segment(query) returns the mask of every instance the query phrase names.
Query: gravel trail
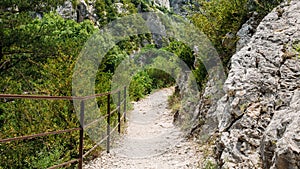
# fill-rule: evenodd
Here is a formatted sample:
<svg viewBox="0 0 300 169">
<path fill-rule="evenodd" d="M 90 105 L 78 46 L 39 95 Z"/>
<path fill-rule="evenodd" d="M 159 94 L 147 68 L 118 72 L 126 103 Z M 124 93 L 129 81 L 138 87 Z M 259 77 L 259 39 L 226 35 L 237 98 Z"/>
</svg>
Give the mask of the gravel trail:
<svg viewBox="0 0 300 169">
<path fill-rule="evenodd" d="M 172 169 L 197 168 L 201 155 L 199 148 L 199 145 L 185 138 L 183 133 L 177 127 L 173 125 L 173 117 L 167 107 L 167 100 L 174 90 L 171 88 L 166 88 L 155 92 L 139 102 L 134 103 L 134 110 L 129 113 L 127 131 L 112 148 L 110 153 L 103 152 L 100 156 L 84 166 L 85 169 L 145 169 Z"/>
</svg>

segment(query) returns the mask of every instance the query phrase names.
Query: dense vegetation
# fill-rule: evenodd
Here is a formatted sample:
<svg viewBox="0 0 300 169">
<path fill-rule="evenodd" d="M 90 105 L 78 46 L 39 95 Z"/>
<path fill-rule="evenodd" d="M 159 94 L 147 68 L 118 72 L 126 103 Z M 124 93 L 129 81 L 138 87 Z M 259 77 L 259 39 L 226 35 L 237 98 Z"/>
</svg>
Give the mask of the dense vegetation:
<svg viewBox="0 0 300 169">
<path fill-rule="evenodd" d="M 1 1 L 1 30 L 0 85 L 1 93 L 40 95 L 65 96 L 71 96 L 72 88 L 72 79 L 73 71 L 78 55 L 87 39 L 96 31 L 98 30 L 92 22 L 88 20 L 78 23 L 72 20 L 66 20 L 54 12 L 51 12 L 51 8 L 57 6 L 64 1 L 50 1 L 42 6 L 40 2 L 33 2 L 28 0 L 21 3 L 18 1 Z M 75 114 L 72 102 L 66 101 L 45 101 L 17 99 L 13 100 L 9 99 L 0 99 L 0 138 L 6 138 L 27 135 L 49 131 L 53 131 L 80 126 Z M 38 138 L 27 141 L 22 141 L 0 144 L 0 168 L 46 168 L 78 157 L 79 135 L 77 131 L 71 133 Z M 133 36 L 129 41 L 120 43 L 108 53 L 102 64 L 100 65 L 96 80 L 96 93 L 102 93 L 110 90 L 110 83 L 115 67 L 134 50 L 139 48 L 141 39 L 149 39 L 149 35 Z M 163 87 L 171 84 L 170 80 L 165 81 L 160 75 L 170 79 L 164 72 L 149 69 L 139 73 L 134 77 L 129 91 L 132 99 L 137 100 L 142 97 L 153 89 Z M 105 1 L 107 6 L 101 6 L 102 1 L 97 1 L 96 9 L 103 12 L 102 7 L 108 12 L 111 8 L 109 1 Z M 86 134 L 85 145 L 85 151 L 94 144 Z M 109 15 L 101 22 L 104 24 L 114 19 L 115 15 Z M 98 105 L 106 105 L 104 97 L 98 100 Z M 101 112 L 105 113 L 106 106 L 101 106 Z M 41 19 L 35 16 L 39 14 L 43 15 Z M 110 10 L 109 14 L 115 13 Z M 129 8 L 131 3 L 128 2 Z"/>
<path fill-rule="evenodd" d="M 79 23 L 72 20 L 66 20 L 51 10 L 64 2 L 64 0 L 50 0 L 45 2 L 26 0 L 2 0 L 0 4 L 0 35 L 1 39 L 0 46 L 0 87 L 1 93 L 62 96 L 71 96 L 73 71 L 78 55 L 87 39 L 95 32 L 99 30 L 89 19 Z M 0 99 L 0 138 L 7 138 L 80 126 L 74 112 L 72 102 L 64 101 L 38 101 L 15 99 L 17 100 Z M 199 0 L 198 5 L 194 6 L 194 11 L 190 11 L 190 18 L 198 28 L 205 33 L 216 47 L 225 65 L 234 51 L 234 44 L 237 39 L 233 39 L 232 45 L 225 45 L 221 42 L 229 31 L 235 34 L 248 17 L 248 11 L 253 10 L 260 10 L 265 15 L 278 1 L 272 1 L 272 6 L 264 1 L 255 1 L 254 9 L 248 9 L 248 0 L 235 0 L 234 2 L 225 0 Z M 0 144 L 0 168 L 45 168 L 77 157 L 79 133 L 72 133 L 4 144 Z M 115 69 L 122 60 L 141 48 L 156 48 L 150 34 L 133 36 L 127 41 L 122 42 L 108 52 L 97 73 L 96 82 L 96 93 L 109 91 L 112 77 Z M 172 85 L 175 81 L 169 75 L 162 71 L 154 69 L 147 69 L 135 75 L 129 89 L 131 100 L 138 100 L 155 89 Z M 113 0 L 97 0 L 95 5 L 96 13 L 99 18 L 100 27 L 119 17 L 133 13 L 150 11 L 155 9 L 144 0 L 120 0 L 126 12 L 122 13 L 118 12 Z M 158 50 L 171 52 L 186 62 L 189 67 L 193 71 L 200 87 L 205 81 L 207 72 L 202 64 L 194 65 L 195 56 L 192 50 L 183 43 L 170 39 L 168 43 Z M 94 143 L 86 136 L 85 144 L 87 149 Z M 105 99 L 98 99 L 98 105 L 105 105 Z M 106 107 L 102 106 L 100 111 L 105 112 Z M 75 6 L 78 1 L 72 1 Z M 146 40 L 148 45 L 142 44 Z M 43 18 L 35 17 L 39 15 Z"/>
<path fill-rule="evenodd" d="M 45 13 L 42 19 L 30 19 L 28 12 L 23 12 L 19 19 L 20 25 L 11 23 L 13 20 L 9 18 L 4 26 L 9 26 L 4 28 L 1 39 L 3 38 L 1 64 L 1 87 L 2 93 L 24 94 L 47 95 L 55 95 L 62 96 L 71 95 L 72 71 L 76 57 L 80 51 L 83 44 L 86 40 L 95 30 L 94 26 L 88 21 L 80 23 L 70 20 L 65 20 L 56 14 L 52 13 Z M 0 138 L 6 138 L 69 128 L 80 126 L 76 117 L 72 112 L 73 108 L 71 102 L 63 101 L 43 101 L 19 100 L 1 100 L 0 109 L 0 125 L 1 131 Z M 0 154 L 1 152 L 0 168 L 46 168 L 52 165 L 69 160 L 77 156 L 78 142 L 78 132 L 73 133 L 34 139 L 31 141 L 23 141 L 4 144 L 0 144 Z M 92 143 L 87 140 L 87 145 Z"/>
<path fill-rule="evenodd" d="M 190 18 L 197 27 L 207 35 L 217 50 L 224 64 L 224 67 L 227 67 L 228 62 L 230 58 L 235 52 L 236 43 L 239 37 L 235 36 L 238 31 L 251 15 L 252 12 L 257 12 L 259 16 L 257 17 L 258 21 L 264 17 L 269 12 L 283 0 L 235 0 L 231 1 L 225 0 L 214 0 L 210 1 L 202 0 L 198 0 L 198 5 L 196 5 L 194 9 Z"/>
</svg>

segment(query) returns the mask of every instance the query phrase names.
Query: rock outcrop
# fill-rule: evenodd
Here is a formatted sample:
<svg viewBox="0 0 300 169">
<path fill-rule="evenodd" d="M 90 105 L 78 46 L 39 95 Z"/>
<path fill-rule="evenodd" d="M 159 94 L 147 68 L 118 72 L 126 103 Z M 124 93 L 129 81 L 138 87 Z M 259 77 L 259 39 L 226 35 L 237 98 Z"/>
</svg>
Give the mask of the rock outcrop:
<svg viewBox="0 0 300 169">
<path fill-rule="evenodd" d="M 73 4 L 70 0 L 66 0 L 63 5 L 58 7 L 57 8 L 56 10 L 59 15 L 66 19 L 70 19 L 74 20 L 78 22 L 82 22 L 85 19 L 89 19 L 95 23 L 96 23 L 97 19 L 98 19 L 95 13 L 94 4 L 95 3 L 93 0 L 89 0 L 87 4 L 85 1 L 86 0 L 81 0 L 77 3 L 79 4 Z"/>
<path fill-rule="evenodd" d="M 252 37 L 247 45 L 246 45 L 231 58 L 231 69 L 224 85 L 225 96 L 219 101 L 216 110 L 213 114 L 212 118 L 216 119 L 217 125 L 216 131 L 218 134 L 217 145 L 218 159 L 222 168 L 252 168 L 293 169 L 300 168 L 300 70 L 300 59 L 299 54 L 294 48 L 300 41 L 300 1 L 293 0 L 280 5 L 264 18 L 257 28 L 257 32 Z"/>
<path fill-rule="evenodd" d="M 63 5 L 62 6 L 58 6 L 56 10 L 58 14 L 62 16 L 63 18 L 68 19 L 77 20 L 77 15 L 76 8 L 75 10 L 71 1 L 65 1 Z"/>
<path fill-rule="evenodd" d="M 153 5 L 163 7 L 167 9 L 170 9 L 170 0 L 151 0 L 153 4 Z"/>
<path fill-rule="evenodd" d="M 256 29 L 259 23 L 258 14 L 257 12 L 253 12 L 251 17 L 242 25 L 241 29 L 237 32 L 237 36 L 239 39 L 236 44 L 236 51 L 238 51 L 243 47 L 248 44 L 251 38 L 256 31 Z"/>
<path fill-rule="evenodd" d="M 289 108 L 273 112 L 275 113 L 263 136 L 261 143 L 260 152 L 263 160 L 263 164 L 264 168 L 270 168 L 274 169 L 277 168 L 300 169 L 300 129 L 299 125 L 300 119 L 300 89 L 296 90 L 292 99 L 290 103 L 290 107 Z"/>
<path fill-rule="evenodd" d="M 170 2 L 170 6 L 171 8 L 174 12 L 175 13 L 180 15 L 184 17 L 186 17 L 188 14 L 190 9 L 191 11 L 192 7 L 192 4 L 195 4 L 195 1 L 193 0 L 171 0 Z"/>
<path fill-rule="evenodd" d="M 238 169 L 242 168 L 287 169 L 296 169 L 300 168 L 300 59 L 299 51 L 300 37 L 300 1 L 294 0 L 282 4 L 276 8 L 261 21 L 254 34 L 255 27 L 250 26 L 257 23 L 246 23 L 242 28 L 240 33 L 244 38 L 238 45 L 239 50 L 231 59 L 231 68 L 223 87 L 225 94 L 219 101 L 208 99 L 204 97 L 200 100 L 199 120 L 192 133 L 199 133 L 199 138 L 206 139 L 208 133 L 210 137 L 215 139 L 215 158 L 219 162 L 220 168 L 234 168 Z M 207 86 L 206 91 L 213 89 L 214 84 Z"/>
</svg>

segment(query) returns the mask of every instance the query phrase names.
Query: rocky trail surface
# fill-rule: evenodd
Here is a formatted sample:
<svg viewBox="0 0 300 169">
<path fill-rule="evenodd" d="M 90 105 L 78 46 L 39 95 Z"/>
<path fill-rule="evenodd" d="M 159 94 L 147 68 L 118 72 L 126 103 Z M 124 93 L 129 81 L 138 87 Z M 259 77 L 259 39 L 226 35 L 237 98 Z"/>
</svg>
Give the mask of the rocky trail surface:
<svg viewBox="0 0 300 169">
<path fill-rule="evenodd" d="M 129 114 L 127 131 L 112 148 L 110 153 L 103 152 L 98 158 L 86 164 L 84 168 L 89 169 L 103 168 L 104 169 L 170 169 L 178 168 L 182 169 L 187 168 L 198 168 L 201 155 L 201 153 L 197 144 L 185 138 L 184 133 L 179 130 L 179 128 L 173 125 L 173 117 L 169 109 L 167 109 L 167 98 L 172 94 L 173 90 L 170 88 L 160 90 L 150 95 L 146 98 L 138 102 L 134 103 L 134 110 Z"/>
</svg>

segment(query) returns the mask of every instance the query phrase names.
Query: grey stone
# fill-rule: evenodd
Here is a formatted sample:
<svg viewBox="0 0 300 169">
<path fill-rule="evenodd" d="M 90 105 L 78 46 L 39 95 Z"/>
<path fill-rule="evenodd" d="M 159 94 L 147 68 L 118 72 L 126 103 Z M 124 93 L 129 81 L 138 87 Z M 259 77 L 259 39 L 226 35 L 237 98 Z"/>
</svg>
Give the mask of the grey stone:
<svg viewBox="0 0 300 169">
<path fill-rule="evenodd" d="M 58 14 L 62 16 L 63 18 L 68 19 L 76 20 L 77 18 L 77 13 L 75 8 L 74 10 L 74 8 L 71 1 L 67 0 L 68 1 L 65 1 L 63 5 L 58 7 L 57 8 L 56 10 Z"/>
<path fill-rule="evenodd" d="M 271 168 L 275 169 L 292 168 L 300 168 L 300 112 L 299 107 L 300 101 L 300 63 L 299 54 L 292 47 L 294 43 L 300 41 L 300 1 L 292 0 L 290 3 L 286 2 L 276 8 L 261 21 L 252 36 L 252 32 L 255 28 L 251 24 L 246 23 L 239 32 L 240 40 L 237 47 L 237 53 L 231 57 L 231 68 L 223 87 L 225 93 L 221 99 L 217 101 L 212 101 L 206 108 L 202 107 L 205 98 L 200 100 L 200 112 L 198 126 L 201 120 L 205 120 L 197 129 L 202 136 L 208 133 L 207 137 L 216 136 L 214 144 L 216 154 L 215 158 L 219 163 L 221 168 Z"/>
<path fill-rule="evenodd" d="M 262 156 L 264 168 L 281 169 L 286 168 L 293 169 L 300 168 L 300 130 L 299 126 L 300 120 L 300 89 L 296 90 L 290 103 L 290 107 L 286 109 L 275 112 L 273 117 L 264 134 L 261 144 L 260 152 Z"/>
<path fill-rule="evenodd" d="M 300 1 L 291 1 L 290 5 L 286 5 L 280 8 L 284 11 L 282 15 L 278 15 L 277 8 L 264 18 L 258 27 L 256 32 L 241 49 L 231 58 L 231 69 L 224 85 L 224 89 L 228 98 L 226 102 L 219 102 L 215 113 L 219 122 L 218 129 L 220 133 L 220 137 L 217 141 L 219 155 L 217 160 L 223 164 L 222 168 L 280 168 L 299 168 L 299 163 L 300 159 L 299 152 L 300 148 L 299 137 L 300 129 L 299 122 L 299 94 L 300 82 L 299 78 L 300 68 L 299 69 L 300 61 L 296 56 L 297 54 L 290 54 L 292 44 L 295 40 L 299 40 L 300 32 L 300 25 L 297 21 L 300 16 L 300 10 L 294 10 L 300 8 Z M 244 25 L 240 33 L 246 35 L 250 26 Z"/>
<path fill-rule="evenodd" d="M 168 0 L 153 0 L 154 4 L 161 7 L 165 7 L 166 9 L 170 9 L 170 1 Z"/>
<path fill-rule="evenodd" d="M 59 15 L 66 19 L 70 19 L 74 20 L 78 22 L 82 22 L 84 19 L 88 19 L 96 23 L 97 19 L 98 19 L 95 13 L 95 9 L 94 6 L 95 1 L 94 0 L 88 1 L 88 3 L 87 4 L 84 0 L 80 0 L 76 7 L 74 6 L 70 0 L 66 0 L 62 6 L 58 6 L 56 10 Z"/>
<path fill-rule="evenodd" d="M 252 16 L 247 20 L 245 24 L 243 24 L 241 28 L 237 33 L 237 37 L 240 39 L 237 42 L 236 47 L 236 51 L 238 51 L 247 44 L 250 40 L 252 36 L 256 31 L 256 29 L 259 23 L 258 17 L 258 13 L 254 12 L 253 12 Z"/>
</svg>

